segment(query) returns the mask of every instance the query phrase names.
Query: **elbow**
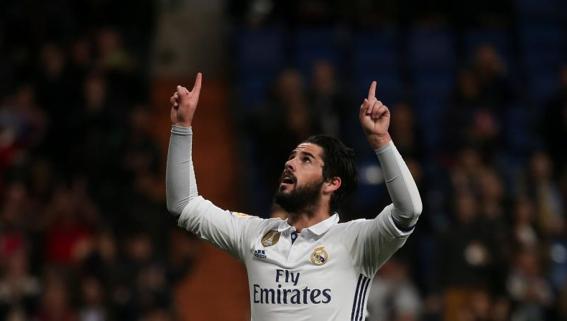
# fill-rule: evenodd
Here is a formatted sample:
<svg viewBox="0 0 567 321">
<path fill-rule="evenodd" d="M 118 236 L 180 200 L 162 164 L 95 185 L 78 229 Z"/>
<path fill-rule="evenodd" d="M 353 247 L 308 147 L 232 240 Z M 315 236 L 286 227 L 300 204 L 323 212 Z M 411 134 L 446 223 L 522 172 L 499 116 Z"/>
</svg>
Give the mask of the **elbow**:
<svg viewBox="0 0 567 321">
<path fill-rule="evenodd" d="M 175 201 L 168 199 L 166 201 L 166 207 L 169 213 L 176 216 L 180 216 L 188 202 L 183 202 Z"/>
<path fill-rule="evenodd" d="M 413 218 L 417 221 L 417 219 L 421 214 L 423 210 L 423 206 L 421 197 L 420 192 L 416 190 L 409 193 L 409 198 L 407 203 L 406 201 L 407 208 L 405 208 L 406 215 L 407 215 Z"/>
<path fill-rule="evenodd" d="M 190 201 L 190 197 L 184 197 L 173 189 L 169 188 L 166 183 L 166 207 L 169 213 L 173 215 L 177 216 L 181 215 L 185 207 Z"/>
<path fill-rule="evenodd" d="M 401 221 L 405 222 L 409 222 L 409 225 L 412 226 L 417 222 L 421 214 L 422 208 L 420 207 L 414 207 L 412 208 L 402 209 L 398 209 L 398 219 Z"/>
<path fill-rule="evenodd" d="M 185 209 L 190 203 L 194 203 L 196 199 L 196 197 L 195 196 L 191 197 L 191 196 L 181 198 L 177 197 L 173 197 L 172 195 L 168 194 L 166 194 L 166 205 L 167 209 L 171 214 L 176 216 L 180 216 Z"/>
<path fill-rule="evenodd" d="M 421 214 L 423 209 L 423 205 L 419 196 L 417 199 L 413 200 L 411 206 L 406 210 L 406 214 L 412 226 L 416 224 Z"/>
<path fill-rule="evenodd" d="M 182 210 L 182 208 L 180 208 L 171 202 L 167 201 L 166 203 L 166 207 L 169 213 L 173 215 L 178 216 L 181 214 Z"/>
<path fill-rule="evenodd" d="M 410 226 L 414 226 L 417 222 L 422 212 L 423 208 L 422 202 L 419 198 L 412 200 L 411 204 L 407 204 L 404 206 L 396 207 L 395 215 L 400 222 L 404 222 L 405 225 Z"/>
<path fill-rule="evenodd" d="M 423 205 L 420 197 L 419 197 L 413 202 L 412 203 L 412 207 L 410 211 L 412 216 L 417 217 L 419 217 L 421 214 L 423 210 Z"/>
<path fill-rule="evenodd" d="M 420 196 L 416 197 L 412 197 L 403 201 L 394 202 L 394 205 L 397 210 L 402 216 L 407 218 L 412 217 L 417 217 L 421 214 L 423 209 L 423 205 Z"/>
</svg>

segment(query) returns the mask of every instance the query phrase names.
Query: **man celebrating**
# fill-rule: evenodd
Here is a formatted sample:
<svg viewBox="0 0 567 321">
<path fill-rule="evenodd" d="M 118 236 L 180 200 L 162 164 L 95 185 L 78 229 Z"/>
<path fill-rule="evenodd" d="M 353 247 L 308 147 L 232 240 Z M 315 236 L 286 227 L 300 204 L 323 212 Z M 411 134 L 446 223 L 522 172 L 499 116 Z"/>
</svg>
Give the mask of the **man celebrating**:
<svg viewBox="0 0 567 321">
<path fill-rule="evenodd" d="M 393 143 L 388 132 L 390 112 L 375 96 L 376 82 L 372 82 L 368 95 L 360 107 L 359 118 L 364 132 L 382 167 L 388 191 L 393 202 L 372 220 L 362 219 L 340 224 L 337 210 L 341 202 L 353 189 L 356 182 L 356 172 L 353 152 L 337 139 L 327 136 L 314 136 L 299 144 L 291 153 L 285 164 L 274 199 L 288 214 L 287 221 L 278 218 L 266 219 L 220 209 L 198 194 L 192 161 L 192 120 L 198 104 L 202 78 L 199 72 L 192 90 L 178 86 L 170 100 L 172 128 L 168 154 L 166 178 L 168 210 L 179 217 L 179 225 L 232 254 L 244 263 L 248 273 L 252 320 L 364 320 L 366 303 L 370 282 L 378 268 L 404 243 L 413 230 L 422 209 L 419 193 L 410 172 Z"/>
</svg>

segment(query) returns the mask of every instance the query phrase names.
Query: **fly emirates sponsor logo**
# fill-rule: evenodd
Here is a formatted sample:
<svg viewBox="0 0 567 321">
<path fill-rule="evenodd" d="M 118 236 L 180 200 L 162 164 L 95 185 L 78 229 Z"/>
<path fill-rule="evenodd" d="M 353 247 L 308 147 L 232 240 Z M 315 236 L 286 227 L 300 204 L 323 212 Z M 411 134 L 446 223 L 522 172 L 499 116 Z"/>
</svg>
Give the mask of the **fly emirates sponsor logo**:
<svg viewBox="0 0 567 321">
<path fill-rule="evenodd" d="M 301 275 L 300 272 L 294 272 L 282 269 L 276 269 L 275 274 L 276 288 L 265 288 L 258 284 L 253 284 L 253 299 L 255 304 L 329 304 L 332 298 L 331 293 L 331 289 L 327 288 L 326 289 L 310 288 L 309 286 L 297 287 Z"/>
</svg>

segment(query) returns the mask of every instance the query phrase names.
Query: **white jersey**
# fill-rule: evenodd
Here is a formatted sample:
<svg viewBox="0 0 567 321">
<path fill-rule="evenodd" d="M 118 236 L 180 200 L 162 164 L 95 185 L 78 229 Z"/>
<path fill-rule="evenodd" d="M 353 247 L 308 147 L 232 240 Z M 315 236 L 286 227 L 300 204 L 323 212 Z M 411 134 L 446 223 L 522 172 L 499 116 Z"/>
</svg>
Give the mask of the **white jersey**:
<svg viewBox="0 0 567 321">
<path fill-rule="evenodd" d="M 232 254 L 245 264 L 248 275 L 252 320 L 258 321 L 301 320 L 364 320 L 370 284 L 377 269 L 404 243 L 411 232 L 403 232 L 396 227 L 395 221 L 405 227 L 414 226 L 422 209 L 419 193 L 406 165 L 392 143 L 376 152 L 382 166 L 387 187 L 393 203 L 385 208 L 376 218 L 369 220 L 363 219 L 340 224 L 337 213 L 317 224 L 304 229 L 299 233 L 283 219 L 264 219 L 218 208 L 209 201 L 198 195 L 191 154 L 192 144 L 192 132 L 190 128 L 174 126 L 169 146 L 166 176 L 168 210 L 179 217 L 179 225 Z"/>
<path fill-rule="evenodd" d="M 377 270 L 406 240 L 410 233 L 398 230 L 390 217 L 390 205 L 374 220 L 358 220 L 340 224 L 337 214 L 298 233 L 283 219 L 265 219 L 222 210 L 200 196 L 185 208 L 179 219 L 180 225 L 219 247 L 228 251 L 245 263 L 248 276 L 252 320 L 365 320 L 366 303 L 372 278 Z"/>
</svg>

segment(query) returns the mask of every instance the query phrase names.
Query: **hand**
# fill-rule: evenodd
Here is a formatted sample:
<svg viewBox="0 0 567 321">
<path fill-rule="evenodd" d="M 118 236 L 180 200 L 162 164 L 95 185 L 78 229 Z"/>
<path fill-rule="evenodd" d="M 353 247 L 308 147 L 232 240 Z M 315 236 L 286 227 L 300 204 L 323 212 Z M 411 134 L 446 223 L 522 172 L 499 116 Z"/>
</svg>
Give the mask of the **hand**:
<svg viewBox="0 0 567 321">
<path fill-rule="evenodd" d="M 170 101 L 172 105 L 170 113 L 171 121 L 173 125 L 178 125 L 186 127 L 190 127 L 192 123 L 193 117 L 198 104 L 201 87 L 202 77 L 202 73 L 198 72 L 194 85 L 191 91 L 187 90 L 187 88 L 178 85 L 173 95 L 171 96 Z"/>
<path fill-rule="evenodd" d="M 390 120 L 390 110 L 378 100 L 375 95 L 377 85 L 376 81 L 373 81 L 370 86 L 367 99 L 366 97 L 360 107 L 359 118 L 362 128 L 372 148 L 376 150 L 384 146 L 389 143 L 391 139 L 388 131 Z"/>
</svg>

